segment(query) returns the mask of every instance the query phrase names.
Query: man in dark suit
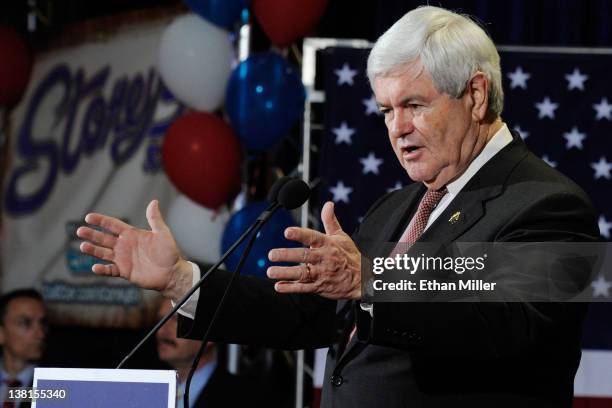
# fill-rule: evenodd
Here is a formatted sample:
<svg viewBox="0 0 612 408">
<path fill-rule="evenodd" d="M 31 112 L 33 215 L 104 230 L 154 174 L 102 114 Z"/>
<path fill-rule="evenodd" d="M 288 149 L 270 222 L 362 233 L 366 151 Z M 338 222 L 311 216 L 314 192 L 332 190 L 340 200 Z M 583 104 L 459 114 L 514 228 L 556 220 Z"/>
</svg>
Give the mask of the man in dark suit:
<svg viewBox="0 0 612 408">
<path fill-rule="evenodd" d="M 34 370 L 37 363 L 41 358 L 44 350 L 47 331 L 47 318 L 42 296 L 34 289 L 26 288 L 14 290 L 5 294 L 0 297 L 0 345 L 2 349 L 2 358 L 0 366 L 0 394 L 5 402 L 2 406 L 7 408 L 20 407 L 29 407 L 31 403 L 12 401 L 7 399 L 9 388 L 23 388 L 32 386 Z"/>
<path fill-rule="evenodd" d="M 499 55 L 487 34 L 469 18 L 429 5 L 407 13 L 376 42 L 368 60 L 368 75 L 388 129 L 390 142 L 402 166 L 415 184 L 382 197 L 370 210 L 352 237 L 344 232 L 334 214 L 333 203 L 326 203 L 321 212 L 325 233 L 303 228 L 287 228 L 285 237 L 303 243 L 305 248 L 272 249 L 269 260 L 302 263 L 291 267 L 270 267 L 268 274 L 276 283 L 245 277 L 239 279 L 212 335 L 215 340 L 259 344 L 282 348 L 310 348 L 330 345 L 322 401 L 323 407 L 571 407 L 573 379 L 580 358 L 578 341 L 584 309 L 581 305 L 545 303 L 362 303 L 362 266 L 366 271 L 371 242 L 399 241 L 409 246 L 417 242 L 447 243 L 452 242 L 595 241 L 598 235 L 595 213 L 582 189 L 529 153 L 519 136 L 511 133 L 501 119 L 503 100 Z M 94 265 L 94 272 L 103 275 L 120 276 L 142 286 L 157 289 L 177 300 L 201 274 L 196 266 L 181 259 L 154 200 L 146 210 L 152 231 L 136 230 L 114 218 L 90 213 L 85 221 L 111 230 L 119 239 L 82 227 L 77 235 L 92 242 L 83 243 L 81 250 L 112 262 L 111 266 Z M 219 272 L 184 306 L 178 332 L 189 337 L 201 336 L 230 277 Z M 168 252 L 148 252 L 146 261 L 139 260 L 131 249 L 148 240 Z M 145 263 L 156 268 L 137 268 Z"/>
</svg>

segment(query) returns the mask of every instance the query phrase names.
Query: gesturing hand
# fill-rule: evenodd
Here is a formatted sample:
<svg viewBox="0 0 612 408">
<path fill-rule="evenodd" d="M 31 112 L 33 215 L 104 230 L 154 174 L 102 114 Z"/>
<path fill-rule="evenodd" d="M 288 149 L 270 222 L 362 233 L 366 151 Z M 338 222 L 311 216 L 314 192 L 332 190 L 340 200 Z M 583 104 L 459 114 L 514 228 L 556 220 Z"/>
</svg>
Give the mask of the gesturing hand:
<svg viewBox="0 0 612 408">
<path fill-rule="evenodd" d="M 285 230 L 285 238 L 297 241 L 307 246 L 307 248 L 284 248 L 271 250 L 269 254 L 270 261 L 277 262 L 295 262 L 303 264 L 289 267 L 273 266 L 267 269 L 268 278 L 280 280 L 275 285 L 276 291 L 280 293 L 316 293 L 324 297 L 334 299 L 359 299 L 361 295 L 361 254 L 352 240 L 342 229 L 334 213 L 334 202 L 327 202 L 324 206 L 321 213 L 325 234 L 308 228 L 290 227 Z"/>
<path fill-rule="evenodd" d="M 116 218 L 97 213 L 86 214 L 85 221 L 90 225 L 102 228 L 106 231 L 101 231 L 88 227 L 80 227 L 77 231 L 77 236 L 88 241 L 81 243 L 80 248 L 83 253 L 111 262 L 110 264 L 95 264 L 92 268 L 93 272 L 99 275 L 121 277 L 143 288 L 158 290 L 167 297 L 178 299 L 191 287 L 191 266 L 181 257 L 172 233 L 164 221 L 159 210 L 159 202 L 154 200 L 147 206 L 146 215 L 151 230 L 138 229 Z"/>
</svg>

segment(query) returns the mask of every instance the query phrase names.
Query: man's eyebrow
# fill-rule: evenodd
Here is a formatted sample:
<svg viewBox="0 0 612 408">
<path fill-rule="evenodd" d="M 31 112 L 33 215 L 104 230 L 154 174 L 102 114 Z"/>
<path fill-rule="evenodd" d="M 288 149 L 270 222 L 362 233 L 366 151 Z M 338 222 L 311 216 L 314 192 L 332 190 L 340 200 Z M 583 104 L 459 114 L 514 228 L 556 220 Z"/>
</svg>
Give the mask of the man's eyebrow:
<svg viewBox="0 0 612 408">
<path fill-rule="evenodd" d="M 401 100 L 400 105 L 403 105 L 411 101 L 423 101 L 427 99 L 424 96 L 417 94 L 413 95 L 410 95 L 405 97 Z M 384 104 L 378 101 L 376 103 L 379 108 L 382 108 L 390 106 L 385 104 Z"/>
</svg>

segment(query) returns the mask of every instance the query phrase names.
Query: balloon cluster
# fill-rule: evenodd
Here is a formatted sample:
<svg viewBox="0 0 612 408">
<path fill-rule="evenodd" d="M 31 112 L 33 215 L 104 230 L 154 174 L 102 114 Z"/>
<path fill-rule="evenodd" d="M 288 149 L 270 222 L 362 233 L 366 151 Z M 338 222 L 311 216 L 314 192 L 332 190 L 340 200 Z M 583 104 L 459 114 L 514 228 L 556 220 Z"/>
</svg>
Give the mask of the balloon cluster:
<svg viewBox="0 0 612 408">
<path fill-rule="evenodd" d="M 226 223 L 221 250 L 252 221 L 264 203 L 250 203 L 231 217 L 220 209 L 240 187 L 241 145 L 256 151 L 266 152 L 286 136 L 303 111 L 305 92 L 297 70 L 278 53 L 266 52 L 253 54 L 232 69 L 233 47 L 230 32 L 236 28 L 236 23 L 247 16 L 249 7 L 273 45 L 287 47 L 313 27 L 323 13 L 328 0 L 183 0 L 193 13 L 178 17 L 166 29 L 161 38 L 158 56 L 158 71 L 164 83 L 177 99 L 192 110 L 175 121 L 168 130 L 162 148 L 162 162 L 167 175 L 182 194 L 170 208 L 170 223 L 181 246 L 192 258 L 212 263 L 220 246 L 206 237 L 218 237 L 219 225 Z M 278 213 L 260 233 L 247 263 L 247 273 L 263 276 L 268 265 L 267 252 L 274 247 L 291 245 L 281 237 L 285 227 L 296 224 L 287 211 Z M 226 265 L 232 269 L 237 259 L 229 258 Z M 229 124 L 218 115 L 221 108 L 225 113 Z M 197 217 L 197 221 L 185 222 L 180 219 Z"/>
</svg>

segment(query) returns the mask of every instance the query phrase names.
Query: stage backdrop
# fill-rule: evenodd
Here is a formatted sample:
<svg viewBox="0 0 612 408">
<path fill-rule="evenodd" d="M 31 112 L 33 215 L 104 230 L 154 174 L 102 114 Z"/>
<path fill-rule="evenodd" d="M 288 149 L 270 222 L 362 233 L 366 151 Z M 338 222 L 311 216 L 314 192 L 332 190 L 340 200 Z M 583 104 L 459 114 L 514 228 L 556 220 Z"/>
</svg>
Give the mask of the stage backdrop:
<svg viewBox="0 0 612 408">
<path fill-rule="evenodd" d="M 141 290 L 121 280 L 98 277 L 91 272 L 92 259 L 79 253 L 75 231 L 89 210 L 108 213 L 141 227 L 147 226 L 144 212 L 147 204 L 152 198 L 158 198 L 164 211 L 177 194 L 160 167 L 160 143 L 167 127 L 184 109 L 163 86 L 155 70 L 159 38 L 168 21 L 156 21 L 133 26 L 102 39 L 38 56 L 26 95 L 10 117 L 11 159 L 3 186 L 2 291 L 33 285 L 40 289 L 49 305 L 54 323 L 114 327 L 139 327 L 150 322 L 155 313 L 152 302 L 155 293 Z"/>
</svg>

